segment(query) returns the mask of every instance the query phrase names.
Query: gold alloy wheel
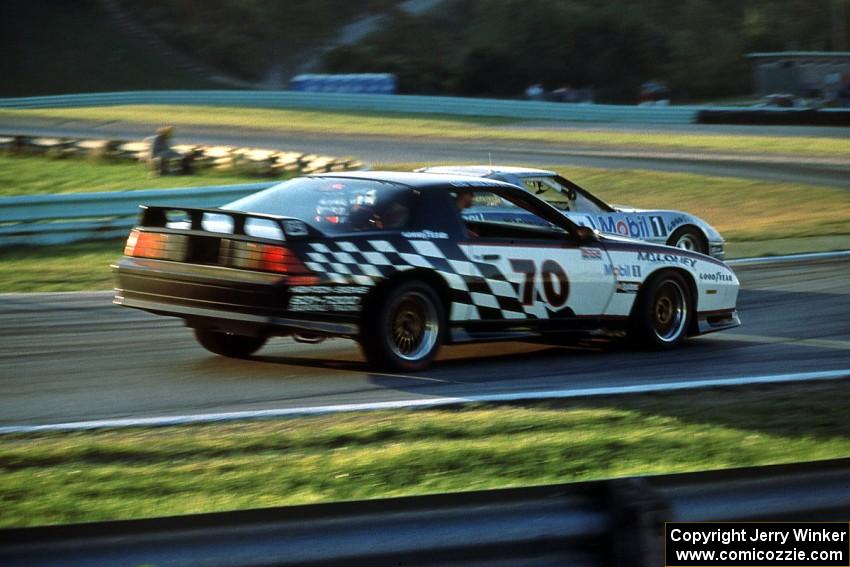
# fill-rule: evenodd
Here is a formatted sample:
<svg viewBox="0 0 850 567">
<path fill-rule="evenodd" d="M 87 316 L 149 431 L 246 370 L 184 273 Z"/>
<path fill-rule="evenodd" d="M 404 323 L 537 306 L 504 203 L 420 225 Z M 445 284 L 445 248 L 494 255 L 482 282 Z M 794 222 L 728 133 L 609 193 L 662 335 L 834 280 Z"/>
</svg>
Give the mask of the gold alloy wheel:
<svg viewBox="0 0 850 567">
<path fill-rule="evenodd" d="M 393 353 L 400 358 L 409 361 L 417 361 L 431 353 L 437 342 L 439 329 L 438 313 L 435 307 L 428 297 L 417 291 L 411 291 L 400 298 L 392 311 L 390 322 L 390 347 Z"/>
<path fill-rule="evenodd" d="M 684 332 L 688 314 L 688 306 L 685 292 L 679 283 L 671 279 L 663 281 L 656 291 L 652 312 L 652 329 L 657 338 L 666 343 L 672 343 L 679 339 Z"/>
</svg>

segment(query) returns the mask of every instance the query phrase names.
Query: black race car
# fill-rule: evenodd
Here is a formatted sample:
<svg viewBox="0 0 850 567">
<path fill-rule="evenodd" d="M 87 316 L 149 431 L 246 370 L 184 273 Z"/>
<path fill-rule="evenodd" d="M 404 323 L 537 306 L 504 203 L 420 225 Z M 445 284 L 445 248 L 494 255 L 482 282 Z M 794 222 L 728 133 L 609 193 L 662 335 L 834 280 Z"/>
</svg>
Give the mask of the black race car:
<svg viewBox="0 0 850 567">
<path fill-rule="evenodd" d="M 302 342 L 316 342 L 328 336 L 357 339 L 372 366 L 416 371 L 430 364 L 441 344 L 510 339 L 529 340 L 581 333 L 631 335 L 656 348 L 673 347 L 689 336 L 739 325 L 735 305 L 739 283 L 730 269 L 719 260 L 690 251 L 599 234 L 590 228 L 575 225 L 558 210 L 520 188 L 499 181 L 455 175 L 389 172 L 317 174 L 290 180 L 217 209 L 142 206 L 140 222 L 128 238 L 124 257 L 112 266 L 117 278 L 114 303 L 184 319 L 204 348 L 221 355 L 241 357 L 255 353 L 270 337 L 290 335 Z M 468 206 L 496 208 L 523 213 L 502 215 L 500 221 L 465 219 L 460 212 Z"/>
</svg>

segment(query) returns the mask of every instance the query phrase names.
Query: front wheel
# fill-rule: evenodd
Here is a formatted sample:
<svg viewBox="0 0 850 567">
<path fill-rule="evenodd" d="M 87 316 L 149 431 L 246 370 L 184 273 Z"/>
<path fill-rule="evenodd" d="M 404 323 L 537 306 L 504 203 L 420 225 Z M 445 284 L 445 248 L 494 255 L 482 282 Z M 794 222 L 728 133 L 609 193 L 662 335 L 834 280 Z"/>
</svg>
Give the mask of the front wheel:
<svg viewBox="0 0 850 567">
<path fill-rule="evenodd" d="M 210 352 L 224 356 L 237 358 L 241 358 L 249 356 L 257 351 L 266 343 L 267 339 L 263 337 L 255 337 L 240 335 L 200 328 L 196 328 L 194 331 L 195 336 L 200 345 Z"/>
<path fill-rule="evenodd" d="M 653 278 L 641 292 L 638 298 L 632 321 L 632 337 L 650 348 L 665 349 L 676 347 L 685 340 L 692 316 L 691 307 L 693 303 L 688 285 L 682 276 L 671 271 Z"/>
<path fill-rule="evenodd" d="M 442 344 L 445 327 L 442 303 L 430 286 L 420 282 L 405 282 L 390 290 L 377 305 L 377 312 L 364 314 L 360 343 L 365 356 L 372 366 L 394 370 L 409 371 L 416 371 L 424 369 L 430 364 Z"/>
<path fill-rule="evenodd" d="M 674 232 L 668 240 L 666 244 L 682 249 L 697 252 L 704 254 L 708 254 L 708 246 L 705 238 L 698 230 L 692 227 L 682 227 Z"/>
</svg>

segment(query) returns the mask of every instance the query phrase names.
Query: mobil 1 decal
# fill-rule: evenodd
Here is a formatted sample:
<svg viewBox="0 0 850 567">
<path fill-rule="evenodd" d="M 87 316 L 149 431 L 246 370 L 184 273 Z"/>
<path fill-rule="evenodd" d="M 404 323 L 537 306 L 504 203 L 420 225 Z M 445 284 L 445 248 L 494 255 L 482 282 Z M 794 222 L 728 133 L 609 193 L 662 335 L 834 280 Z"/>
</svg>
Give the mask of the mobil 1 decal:
<svg viewBox="0 0 850 567">
<path fill-rule="evenodd" d="M 549 309 L 556 312 L 565 306 L 569 297 L 570 286 L 566 271 L 557 261 L 550 259 L 539 261 L 528 259 L 510 259 L 510 266 L 514 272 L 523 276 L 520 283 L 519 298 L 524 306 L 530 306 L 534 304 L 539 296 Z"/>
<path fill-rule="evenodd" d="M 595 219 L 589 216 L 587 218 L 595 228 L 605 233 L 621 235 L 640 239 L 659 238 L 665 237 L 669 234 L 661 215 L 610 214 L 608 215 L 596 215 Z"/>
</svg>

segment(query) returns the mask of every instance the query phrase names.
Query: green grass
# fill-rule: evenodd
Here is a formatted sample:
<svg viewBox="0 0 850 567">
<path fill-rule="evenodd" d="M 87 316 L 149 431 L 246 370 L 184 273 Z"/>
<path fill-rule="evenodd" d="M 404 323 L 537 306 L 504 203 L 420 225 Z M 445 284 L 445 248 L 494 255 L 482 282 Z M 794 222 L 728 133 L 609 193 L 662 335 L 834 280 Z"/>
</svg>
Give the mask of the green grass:
<svg viewBox="0 0 850 567">
<path fill-rule="evenodd" d="M 850 392 L 844 383 L 612 398 L 593 401 L 556 402 L 405 412 L 347 414 L 276 421 L 61 434 L 0 436 L 0 527 L 194 513 L 269 506 L 520 486 L 657 473 L 669 473 L 834 458 L 850 455 L 850 423 L 845 419 Z"/>
<path fill-rule="evenodd" d="M 687 211 L 708 221 L 730 241 L 759 241 L 817 236 L 850 235 L 850 191 L 835 188 L 734 178 L 637 170 L 617 170 L 549 166 L 588 189 L 610 203 L 625 204 L 641 208 L 663 208 Z M 258 182 L 260 178 L 230 173 L 204 171 L 192 176 L 151 177 L 145 168 L 137 164 L 75 159 L 54 159 L 32 156 L 0 156 L 0 196 L 196 186 Z M 396 170 L 410 170 L 428 164 L 416 163 L 377 163 L 374 167 Z"/>
<path fill-rule="evenodd" d="M 728 241 L 757 241 L 829 235 L 850 235 L 850 191 L 829 187 L 734 178 L 638 170 L 622 171 L 600 169 L 559 167 L 554 169 L 611 203 L 624 204 L 641 208 L 656 208 L 682 210 L 698 216 L 713 225 Z"/>
<path fill-rule="evenodd" d="M 66 245 L 35 247 L 27 246 L 0 248 L 0 293 L 19 292 L 85 291 L 112 289 L 113 285 L 109 264 L 122 256 L 124 240 L 111 240 L 109 241 L 85 242 Z"/>
<path fill-rule="evenodd" d="M 257 177 L 207 170 L 186 176 L 170 176 L 162 177 L 152 176 L 146 167 L 138 163 L 110 161 L 101 159 L 56 159 L 42 156 L 0 155 L 0 196 L 93 192 L 133 189 L 145 189 L 253 183 L 265 180 Z"/>
<path fill-rule="evenodd" d="M 691 212 L 709 221 L 728 239 L 728 258 L 846 249 L 850 246 L 850 192 L 831 188 L 661 172 L 604 170 L 587 168 L 555 167 L 558 171 L 611 202 L 649 208 L 673 208 Z M 70 291 L 108 289 L 113 286 L 109 264 L 122 254 L 123 241 L 108 241 L 44 247 L 20 247 L 0 248 L 0 292 Z M 249 178 L 201 177 L 147 178 L 143 169 L 134 165 L 95 165 L 76 160 L 53 161 L 42 158 L 7 157 L 0 159 L 0 184 L 13 194 L 93 189 L 92 185 L 80 186 L 78 179 L 86 179 L 99 190 L 257 181 Z M 423 164 L 378 164 L 389 169 L 408 170 L 424 165 Z M 50 187 L 46 187 L 42 174 L 49 171 Z"/>
<path fill-rule="evenodd" d="M 342 135 L 369 135 L 440 140 L 447 139 L 505 142 L 534 142 L 576 146 L 682 150 L 697 152 L 739 153 L 850 157 L 850 145 L 843 138 L 702 134 L 644 132 L 640 133 L 611 130 L 520 129 L 499 127 L 511 123 L 506 119 L 343 112 L 259 109 L 193 106 L 129 106 L 0 111 L 0 118 L 20 116 L 141 123 L 153 127 L 166 123 L 181 126 L 203 126 Z"/>
<path fill-rule="evenodd" d="M 736 241 L 726 242 L 727 258 L 747 258 L 816 252 L 842 251 L 850 249 L 850 235 L 817 236 L 751 241 Z"/>
</svg>

